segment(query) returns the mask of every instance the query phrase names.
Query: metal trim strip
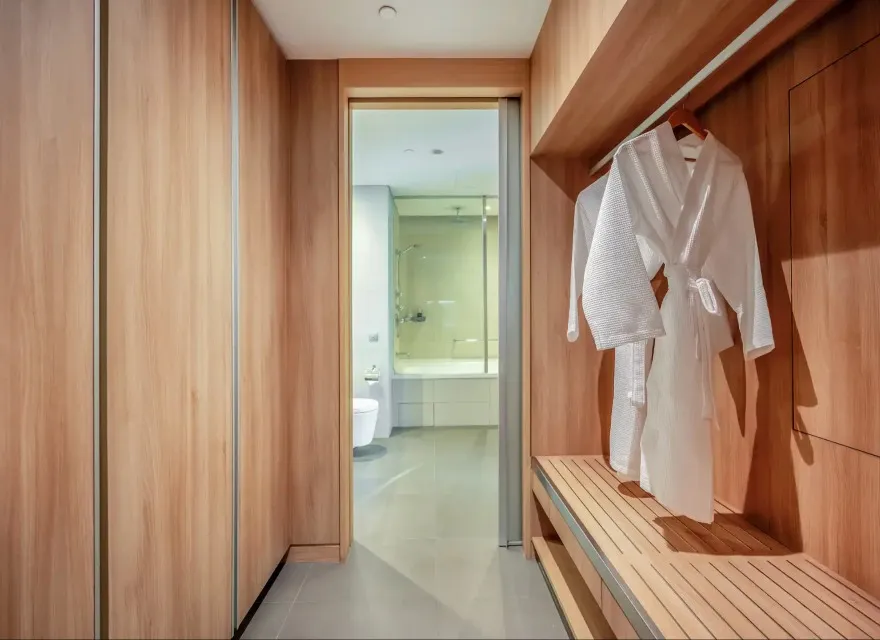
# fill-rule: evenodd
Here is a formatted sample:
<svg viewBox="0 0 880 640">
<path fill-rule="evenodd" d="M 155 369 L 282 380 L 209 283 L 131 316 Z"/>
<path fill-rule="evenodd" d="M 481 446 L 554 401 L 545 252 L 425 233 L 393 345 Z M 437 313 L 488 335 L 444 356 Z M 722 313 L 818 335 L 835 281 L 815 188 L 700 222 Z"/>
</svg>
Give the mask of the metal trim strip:
<svg viewBox="0 0 880 640">
<path fill-rule="evenodd" d="M 239 208 L 240 186 L 239 72 L 238 0 L 230 0 L 230 28 L 231 146 L 231 178 L 232 274 L 232 331 L 231 335 L 232 359 L 232 547 L 232 575 L 231 579 L 232 625 L 233 633 L 238 624 L 238 579 L 239 575 L 238 550 L 240 519 L 240 485 L 239 468 L 240 446 L 240 355 L 239 351 L 240 295 L 240 213 Z"/>
<path fill-rule="evenodd" d="M 719 53 L 645 120 L 597 163 L 591 168 L 591 174 L 596 172 L 611 160 L 619 148 L 625 143 L 643 133 L 653 124 L 673 107 L 683 101 L 691 91 L 741 49 L 759 33 L 785 12 L 796 0 L 777 0 L 767 10 Z"/>
<path fill-rule="evenodd" d="M 560 603 L 558 597 L 540 558 L 537 558 L 537 564 L 540 571 L 559 615 L 566 633 L 571 640 L 574 640 L 574 635 Z"/>
<path fill-rule="evenodd" d="M 664 637 L 625 582 L 617 572 L 594 538 L 577 520 L 564 500 L 541 468 L 537 465 L 533 471 L 553 503 L 574 535 L 583 550 L 640 638 L 659 639 Z"/>
<path fill-rule="evenodd" d="M 102 521 L 103 517 L 102 496 L 102 422 L 104 413 L 101 409 L 102 401 L 103 352 L 101 348 L 102 336 L 102 266 L 103 254 L 101 250 L 102 238 L 102 187 L 102 147 L 104 138 L 102 134 L 104 114 L 102 109 L 103 83 L 102 73 L 104 49 L 101 44 L 104 33 L 102 26 L 102 0 L 93 0 L 93 160 L 93 282 L 93 370 L 93 565 L 93 635 L 96 640 L 101 637 L 102 617 L 103 568 L 102 557 Z"/>
</svg>

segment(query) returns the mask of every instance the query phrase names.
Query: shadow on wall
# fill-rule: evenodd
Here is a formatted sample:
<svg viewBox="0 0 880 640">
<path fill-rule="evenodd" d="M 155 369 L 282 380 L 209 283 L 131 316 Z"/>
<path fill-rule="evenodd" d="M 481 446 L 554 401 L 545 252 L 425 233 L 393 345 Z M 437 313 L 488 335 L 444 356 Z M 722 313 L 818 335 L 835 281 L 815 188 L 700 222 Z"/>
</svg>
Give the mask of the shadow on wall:
<svg viewBox="0 0 880 640">
<path fill-rule="evenodd" d="M 800 509 L 791 442 L 793 437 L 803 460 L 810 466 L 813 462 L 813 451 L 809 440 L 792 427 L 792 420 L 798 421 L 798 407 L 816 407 L 817 399 L 808 368 L 797 374 L 799 385 L 794 385 L 791 366 L 793 351 L 802 350 L 800 336 L 792 315 L 791 303 L 788 295 L 775 295 L 773 312 L 776 349 L 753 362 L 757 384 L 753 421 L 748 419 L 749 398 L 747 365 L 744 359 L 739 332 L 734 330 L 736 345 L 720 354 L 727 392 L 735 405 L 736 425 L 722 422 L 718 429 L 737 429 L 741 440 L 753 438 L 744 497 L 741 504 L 732 504 L 763 530 L 777 533 L 792 550 L 802 550 L 803 541 L 800 526 Z M 765 275 L 765 282 L 785 282 L 782 264 L 776 261 Z M 794 407 L 789 403 L 788 398 L 794 398 Z M 731 472 L 736 473 L 740 469 L 735 465 Z M 785 509 L 784 516 L 778 512 Z"/>
</svg>

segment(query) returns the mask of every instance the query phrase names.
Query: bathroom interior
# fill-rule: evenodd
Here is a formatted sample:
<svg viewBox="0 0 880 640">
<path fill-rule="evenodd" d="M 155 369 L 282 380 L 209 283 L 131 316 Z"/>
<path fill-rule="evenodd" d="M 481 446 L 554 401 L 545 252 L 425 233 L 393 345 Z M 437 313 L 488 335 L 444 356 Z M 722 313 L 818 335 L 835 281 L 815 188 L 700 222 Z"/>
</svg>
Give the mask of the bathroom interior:
<svg viewBox="0 0 880 640">
<path fill-rule="evenodd" d="M 499 150 L 497 105 L 488 103 L 467 108 L 353 108 L 352 117 L 352 332 L 354 484 L 354 540 L 362 545 L 387 544 L 390 538 L 479 537 L 496 544 L 498 533 L 498 365 L 499 251 L 498 218 Z"/>
</svg>

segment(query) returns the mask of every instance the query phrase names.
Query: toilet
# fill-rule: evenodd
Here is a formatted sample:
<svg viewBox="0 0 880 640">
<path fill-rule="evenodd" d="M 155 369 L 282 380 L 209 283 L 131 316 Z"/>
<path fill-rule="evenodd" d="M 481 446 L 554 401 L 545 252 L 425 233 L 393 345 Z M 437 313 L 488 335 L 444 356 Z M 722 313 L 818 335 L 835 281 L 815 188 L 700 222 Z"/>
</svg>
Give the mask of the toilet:
<svg viewBox="0 0 880 640">
<path fill-rule="evenodd" d="M 367 445 L 373 440 L 376 428 L 378 418 L 379 402 L 373 399 L 359 398 L 353 398 L 353 447 L 361 447 Z"/>
</svg>

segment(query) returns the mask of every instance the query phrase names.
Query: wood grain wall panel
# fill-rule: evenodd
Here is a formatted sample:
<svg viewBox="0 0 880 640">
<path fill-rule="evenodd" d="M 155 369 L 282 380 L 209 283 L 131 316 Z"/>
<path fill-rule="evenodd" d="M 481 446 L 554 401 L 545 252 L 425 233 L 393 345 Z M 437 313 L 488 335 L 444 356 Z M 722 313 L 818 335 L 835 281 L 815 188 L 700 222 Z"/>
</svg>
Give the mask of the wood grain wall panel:
<svg viewBox="0 0 880 640">
<path fill-rule="evenodd" d="M 625 0 L 552 0 L 530 58 L 530 77 L 532 98 L 531 121 L 531 145 L 537 145 L 559 109 L 583 71 L 625 3 Z"/>
<path fill-rule="evenodd" d="M 880 147 L 880 84 L 865 81 L 873 72 L 871 66 L 880 62 L 880 39 L 876 39 L 797 86 L 790 92 L 792 210 L 798 217 L 792 227 L 792 304 L 795 324 L 800 327 L 800 343 L 794 353 L 795 394 L 815 391 L 815 406 L 802 408 L 797 429 L 876 456 L 880 455 L 880 371 L 875 356 L 880 350 L 880 293 L 874 283 L 880 272 L 880 159 L 873 156 Z"/>
<path fill-rule="evenodd" d="M 242 619 L 259 594 L 289 546 L 288 531 L 290 449 L 286 398 L 288 394 L 287 375 L 291 363 L 285 355 L 284 331 L 287 314 L 287 266 L 289 210 L 289 84 L 285 59 L 251 0 L 239 0 L 239 34 L 240 194 L 239 198 L 240 260 L 240 421 L 239 454 L 238 620 Z"/>
<path fill-rule="evenodd" d="M 581 318 L 581 337 L 572 344 L 566 338 L 574 209 L 577 192 L 569 189 L 553 169 L 532 161 L 531 166 L 531 208 L 535 220 L 531 227 L 531 364 L 530 369 L 531 455 L 599 454 L 607 450 L 613 376 L 613 352 L 597 352 L 586 322 Z"/>
<path fill-rule="evenodd" d="M 214 0 L 114 0 L 108 4 L 108 74 L 106 338 L 107 408 L 107 610 L 110 637 L 228 637 L 231 631 L 232 429 L 231 402 L 231 168 L 230 3 Z"/>
<path fill-rule="evenodd" d="M 339 59 L 339 83 L 348 98 L 396 98 L 403 97 L 436 98 L 503 97 L 520 95 L 528 82 L 529 65 L 527 60 L 507 58 L 500 59 L 482 58 L 475 59 L 457 58 L 419 58 L 415 59 L 399 58 L 394 59 L 383 58 L 379 59 Z"/>
<path fill-rule="evenodd" d="M 784 495 L 774 487 L 775 509 L 790 520 L 773 524 L 782 534 L 800 542 L 804 550 L 830 568 L 875 596 L 880 595 L 880 537 L 876 525 L 880 520 L 880 458 L 818 438 L 791 431 L 787 456 L 794 461 L 794 481 L 796 489 L 794 506 L 783 504 Z M 792 519 L 798 514 L 799 520 Z"/>
<path fill-rule="evenodd" d="M 695 110 L 701 107 L 788 41 L 824 15 L 841 0 L 803 0 L 794 3 L 783 13 L 750 40 L 734 55 L 725 62 L 686 96 L 685 105 L 690 109 Z"/>
<path fill-rule="evenodd" d="M 342 259 L 339 253 L 339 106 L 338 61 L 289 61 L 288 66 L 291 95 L 291 158 L 290 175 L 291 203 L 288 253 L 289 259 L 288 362 L 294 363 L 287 382 L 291 456 L 288 477 L 291 484 L 290 541 L 292 545 L 331 545 L 340 543 L 340 284 L 339 271 Z"/>
<path fill-rule="evenodd" d="M 715 433 L 715 486 L 719 498 L 740 509 L 788 546 L 804 551 L 875 595 L 880 594 L 880 541 L 875 523 L 880 519 L 880 458 L 806 433 L 819 414 L 828 415 L 834 383 L 817 363 L 838 363 L 834 351 L 846 346 L 830 338 L 820 345 L 819 334 L 830 313 L 847 319 L 847 331 L 866 330 L 861 348 L 870 348 L 874 321 L 866 322 L 858 309 L 872 303 L 878 234 L 862 225 L 839 227 L 840 222 L 870 215 L 872 202 L 846 200 L 845 211 L 816 213 L 814 198 L 833 181 L 846 186 L 847 198 L 865 198 L 876 185 L 876 116 L 868 116 L 867 104 L 860 109 L 866 139 L 853 148 L 840 148 L 842 140 L 823 143 L 824 130 L 837 116 L 820 117 L 820 108 L 845 111 L 835 100 L 854 100 L 861 92 L 827 84 L 816 94 L 817 85 L 799 85 L 872 38 L 880 35 L 880 4 L 867 0 L 843 3 L 707 105 L 701 116 L 704 125 L 741 158 L 749 185 L 776 345 L 774 352 L 748 364 L 735 348 L 723 353 L 715 371 L 718 429 Z M 829 276 L 831 263 L 844 266 L 854 282 L 835 285 L 834 295 L 851 297 L 826 305 L 821 284 Z M 817 428 L 834 430 L 842 438 L 860 438 L 876 427 L 874 423 L 842 427 L 837 410 L 830 423 Z M 850 56 L 872 56 L 845 73 L 867 79 L 865 69 L 876 69 L 880 60 L 872 43 Z M 872 380 L 874 361 L 851 360 L 844 366 L 865 367 L 864 380 Z M 844 160 L 814 160 L 803 155 L 825 154 L 839 148 Z M 873 396 L 848 409 L 866 413 Z M 845 172 L 856 152 L 862 165 Z M 830 69 L 852 65 L 855 58 L 847 57 Z M 876 89 L 864 79 L 862 96 Z M 802 312 L 792 315 L 793 299 Z M 794 119 L 788 117 L 791 97 Z M 844 401 L 838 390 L 834 402 Z M 797 284 L 797 276 L 810 278 Z M 793 357 L 806 352 L 808 359 Z M 797 171 L 790 173 L 790 159 Z"/>
<path fill-rule="evenodd" d="M 0 638 L 67 638 L 94 636 L 93 565 L 93 284 L 93 141 L 94 35 L 92 5 L 75 0 L 0 0 L 0 235 L 0 539 Z"/>
</svg>

